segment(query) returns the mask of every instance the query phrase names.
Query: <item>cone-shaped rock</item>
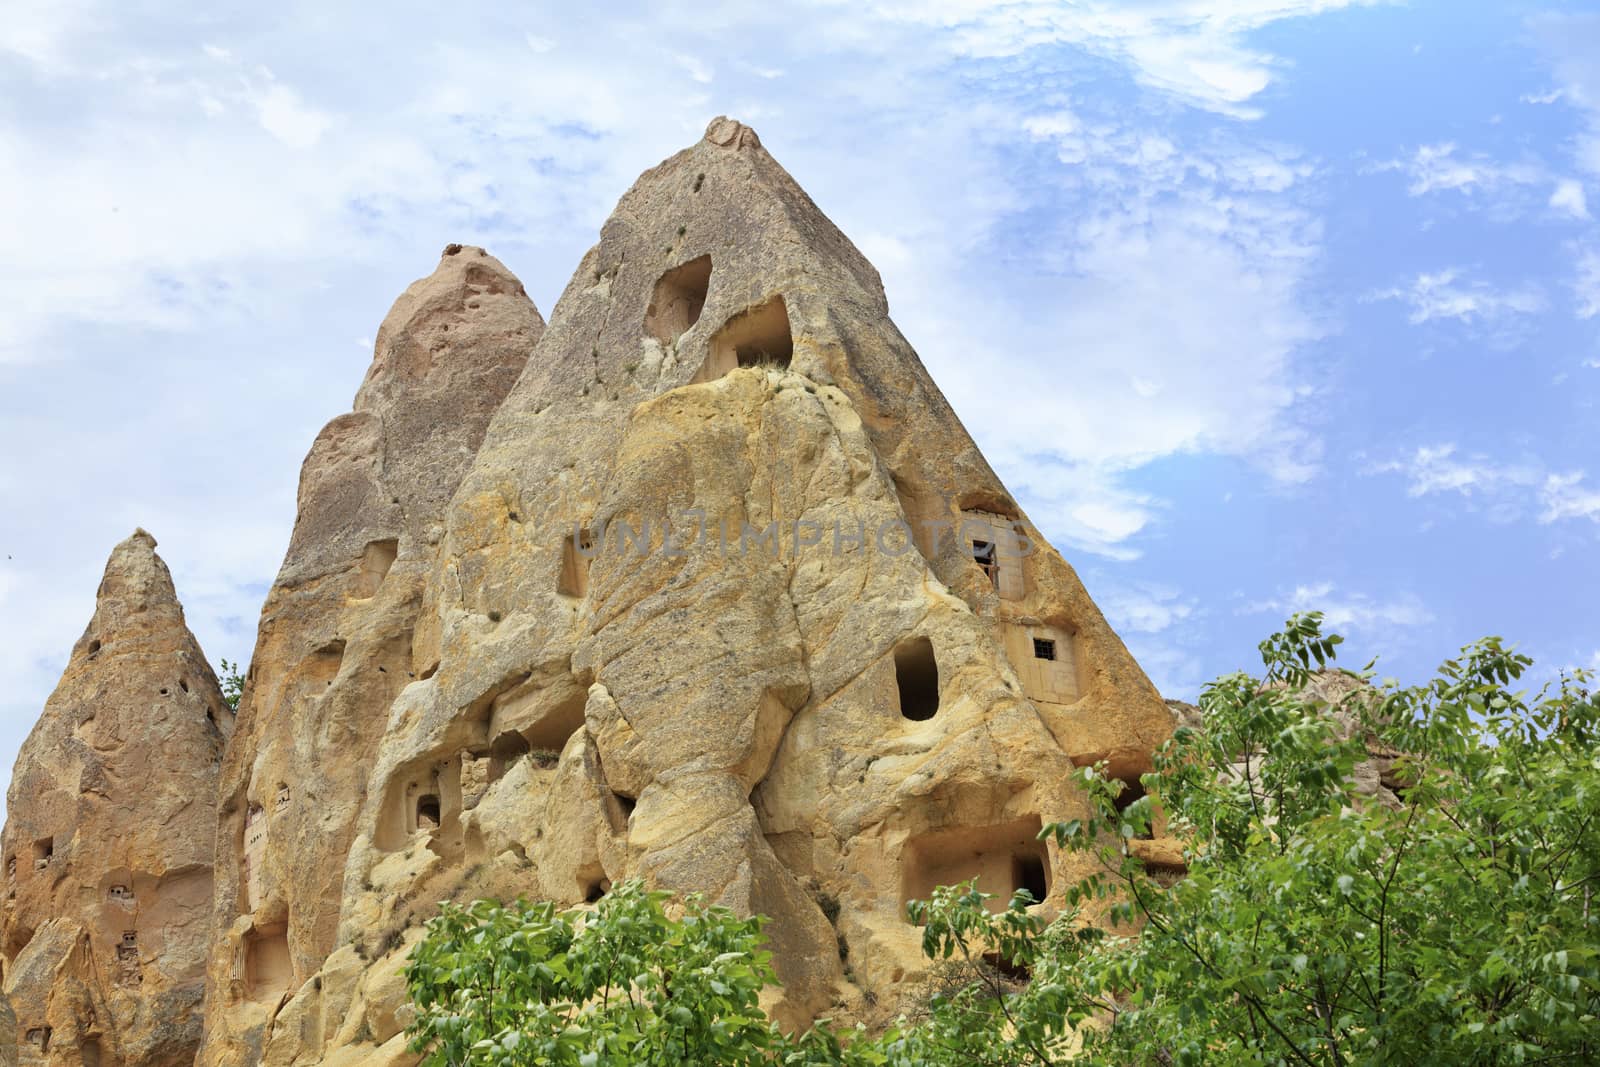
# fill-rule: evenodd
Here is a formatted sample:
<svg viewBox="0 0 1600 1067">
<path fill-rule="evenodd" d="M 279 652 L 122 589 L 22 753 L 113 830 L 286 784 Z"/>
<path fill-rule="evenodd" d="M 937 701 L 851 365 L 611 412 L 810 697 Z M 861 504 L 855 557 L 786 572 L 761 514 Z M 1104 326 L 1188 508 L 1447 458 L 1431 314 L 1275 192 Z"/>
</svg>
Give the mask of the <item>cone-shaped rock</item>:
<svg viewBox="0 0 1600 1067">
<path fill-rule="evenodd" d="M 21 1064 L 173 1066 L 192 1062 L 201 1037 L 202 997 L 213 882 L 214 797 L 222 751 L 234 722 L 210 667 L 190 631 L 154 539 L 142 529 L 116 547 L 106 567 L 93 619 L 73 650 L 65 673 L 19 753 L 8 794 L 3 844 L 6 898 L 0 918 L 0 952 Z"/>
<path fill-rule="evenodd" d="M 765 916 L 782 988 L 768 1006 L 787 1024 L 825 1013 L 877 1023 L 899 1011 L 927 971 L 904 901 L 970 877 L 1003 900 L 1020 887 L 1056 908 L 1073 862 L 1035 839 L 1042 824 L 1082 813 L 1072 767 L 1104 758 L 1119 775 L 1140 773 L 1172 726 L 1166 707 L 1065 563 L 1026 519 L 892 322 L 877 273 L 741 123 L 718 118 L 700 142 L 643 175 L 618 205 L 539 334 L 530 304 L 485 332 L 447 262 L 391 313 L 363 399 L 391 403 L 332 423 L 308 459 L 291 555 L 269 599 L 236 740 L 226 762 L 218 868 L 222 935 L 212 962 L 205 1064 L 406 1063 L 403 959 L 439 900 L 533 895 L 579 906 L 630 876 Z M 519 356 L 539 337 L 514 387 L 469 398 L 406 369 Z M 458 430 L 447 406 L 473 400 L 484 416 L 451 452 L 433 436 Z M 430 489 L 426 508 L 387 479 L 403 458 Z M 402 409 L 425 442 L 397 450 L 388 436 Z"/>
<path fill-rule="evenodd" d="M 208 1028 L 203 1062 L 283 1062 L 322 1051 L 321 1024 L 279 1010 L 333 950 L 348 851 L 366 785 L 394 697 L 417 676 L 412 648 L 425 579 L 442 532 L 442 512 L 481 442 L 490 417 L 520 373 L 545 324 L 517 278 L 483 249 L 450 245 L 433 273 L 405 290 L 380 327 L 374 358 L 351 413 L 334 419 L 320 432 L 302 468 L 296 522 L 284 564 L 268 596 L 240 709 L 238 736 L 228 752 L 221 783 L 216 932 L 207 993 Z"/>
</svg>

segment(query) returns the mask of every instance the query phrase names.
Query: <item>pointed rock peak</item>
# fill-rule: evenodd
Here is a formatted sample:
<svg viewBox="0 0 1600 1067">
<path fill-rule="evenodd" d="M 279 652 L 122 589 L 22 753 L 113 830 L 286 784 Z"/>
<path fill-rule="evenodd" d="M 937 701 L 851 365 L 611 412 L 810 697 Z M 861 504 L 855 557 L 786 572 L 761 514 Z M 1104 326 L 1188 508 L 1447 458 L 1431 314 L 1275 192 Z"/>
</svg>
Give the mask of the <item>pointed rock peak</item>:
<svg viewBox="0 0 1600 1067">
<path fill-rule="evenodd" d="M 481 247 L 449 243 L 432 273 L 410 285 L 398 298 L 379 327 L 372 364 L 356 397 L 355 410 L 369 410 L 418 379 L 433 379 L 442 368 L 447 380 L 454 381 L 457 366 L 515 363 L 503 349 L 519 350 L 524 357 L 543 329 L 543 319 L 518 278 L 506 266 Z"/>
<path fill-rule="evenodd" d="M 95 620 L 100 621 L 103 616 L 121 616 L 166 607 L 177 608 L 181 619 L 181 609 L 169 570 L 155 550 L 158 541 L 141 527 L 131 535 L 116 545 L 109 557 L 97 594 Z"/>
<path fill-rule="evenodd" d="M 709 123 L 705 135 L 705 140 L 709 143 L 720 147 L 733 149 L 762 147 L 760 138 L 754 129 L 735 119 L 725 116 L 718 116 Z"/>
</svg>

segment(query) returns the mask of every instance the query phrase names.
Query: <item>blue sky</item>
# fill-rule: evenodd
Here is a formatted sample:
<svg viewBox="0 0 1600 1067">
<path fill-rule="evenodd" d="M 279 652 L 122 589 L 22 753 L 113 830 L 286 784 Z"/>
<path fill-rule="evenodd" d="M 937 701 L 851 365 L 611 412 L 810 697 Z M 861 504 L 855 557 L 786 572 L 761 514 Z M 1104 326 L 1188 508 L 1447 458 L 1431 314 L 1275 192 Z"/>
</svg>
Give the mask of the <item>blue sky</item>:
<svg viewBox="0 0 1600 1067">
<path fill-rule="evenodd" d="M 262 598 L 287 544 L 299 463 L 321 423 L 348 408 L 388 303 L 452 241 L 484 244 L 518 273 L 545 314 L 617 199 L 639 172 L 697 138 L 712 115 L 740 116 L 881 269 L 895 319 L 1024 506 L 1072 562 L 1148 671 L 1170 695 L 1192 697 L 1207 678 L 1254 662 L 1254 645 L 1292 609 L 1323 608 L 1347 636 L 1353 661 L 1381 653 L 1384 672 L 1418 680 L 1463 643 L 1492 632 L 1518 642 L 1548 669 L 1599 665 L 1600 529 L 1600 10 L 1575 3 L 1365 3 L 1340 0 L 1078 3 L 875 0 L 782 5 L 655 2 L 575 15 L 570 5 L 385 5 L 380 14 L 309 3 L 205 7 L 91 0 L 11 0 L 0 36 L 0 574 L 0 762 L 9 765 L 88 618 L 109 548 L 139 524 L 157 535 L 199 637 L 212 658 L 247 659 Z"/>
</svg>

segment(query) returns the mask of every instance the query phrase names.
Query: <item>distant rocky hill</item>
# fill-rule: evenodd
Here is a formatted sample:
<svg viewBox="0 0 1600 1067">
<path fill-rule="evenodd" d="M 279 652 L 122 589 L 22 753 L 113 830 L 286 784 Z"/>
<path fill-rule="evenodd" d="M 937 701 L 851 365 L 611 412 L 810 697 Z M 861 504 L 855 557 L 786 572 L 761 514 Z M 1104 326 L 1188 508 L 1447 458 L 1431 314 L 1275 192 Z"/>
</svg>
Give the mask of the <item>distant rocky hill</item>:
<svg viewBox="0 0 1600 1067">
<path fill-rule="evenodd" d="M 24 861 L 0 951 L 26 1064 L 408 1064 L 402 961 L 440 900 L 531 895 L 581 907 L 630 877 L 765 916 L 780 982 L 767 1008 L 782 1021 L 891 1018 L 927 973 L 904 902 L 969 876 L 1002 897 L 1028 886 L 1055 908 L 1076 861 L 1035 840 L 1041 824 L 1082 813 L 1071 769 L 1099 759 L 1131 779 L 1170 732 L 1173 717 L 1066 563 L 1026 518 L 891 320 L 877 272 L 740 122 L 717 118 L 703 140 L 644 174 L 618 205 L 545 323 L 513 275 L 481 249 L 455 245 L 389 312 L 354 408 L 318 434 L 302 472 L 295 532 L 267 603 L 235 724 L 187 631 L 169 633 L 167 658 L 124 658 L 99 613 L 17 765 L 4 846 Z M 144 774 L 92 776 L 83 719 L 143 719 L 119 750 L 154 739 L 164 704 L 190 714 L 183 740 L 141 757 Z M 189 1044 L 170 1057 L 142 1021 L 161 1017 Z M 160 567 L 139 534 L 112 558 Z M 140 982 L 121 970 L 124 928 L 136 935 Z M 125 853 L 112 843 L 154 820 L 151 843 Z"/>
</svg>

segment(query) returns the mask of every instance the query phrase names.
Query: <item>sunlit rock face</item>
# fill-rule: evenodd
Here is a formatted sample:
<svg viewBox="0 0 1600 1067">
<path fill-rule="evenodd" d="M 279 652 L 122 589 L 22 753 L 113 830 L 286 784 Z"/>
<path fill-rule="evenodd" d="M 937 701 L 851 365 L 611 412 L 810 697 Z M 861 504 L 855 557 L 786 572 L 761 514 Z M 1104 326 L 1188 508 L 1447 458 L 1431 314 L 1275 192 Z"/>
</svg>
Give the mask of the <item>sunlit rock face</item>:
<svg viewBox="0 0 1600 1067">
<path fill-rule="evenodd" d="M 65 673 L 19 753 L 7 799 L 7 821 L 0 841 L 5 859 L 5 901 L 0 916 L 0 959 L 8 1008 L 0 1011 L 0 1061 L 30 1065 L 162 1067 L 193 1062 L 202 1034 L 201 1002 L 210 917 L 216 785 L 223 747 L 235 724 L 211 669 L 187 626 L 171 578 L 151 536 L 141 530 L 117 546 L 106 567 L 92 620 L 72 651 Z"/>
<path fill-rule="evenodd" d="M 1139 774 L 1172 725 L 1164 704 L 1066 564 L 1025 518 L 891 320 L 877 272 L 740 122 L 716 119 L 703 140 L 647 172 L 623 198 L 543 326 L 507 274 L 488 325 L 489 299 L 445 281 L 449 299 L 403 298 L 388 321 L 364 395 L 382 409 L 331 423 L 308 458 L 291 555 L 271 595 L 221 793 L 217 939 L 211 960 L 205 1063 L 407 1062 L 401 962 L 440 900 L 533 895 L 580 907 L 630 877 L 765 916 L 780 985 L 767 1005 L 787 1025 L 823 1014 L 875 1022 L 895 1013 L 926 971 L 904 901 L 968 876 L 1002 897 L 1027 887 L 1055 907 L 1071 861 L 1035 839 L 1043 823 L 1081 814 L 1072 767 L 1103 758 L 1117 775 Z M 493 367 L 499 394 L 400 370 L 426 364 Z M 389 427 L 397 411 L 416 416 L 402 466 Z"/>
</svg>

